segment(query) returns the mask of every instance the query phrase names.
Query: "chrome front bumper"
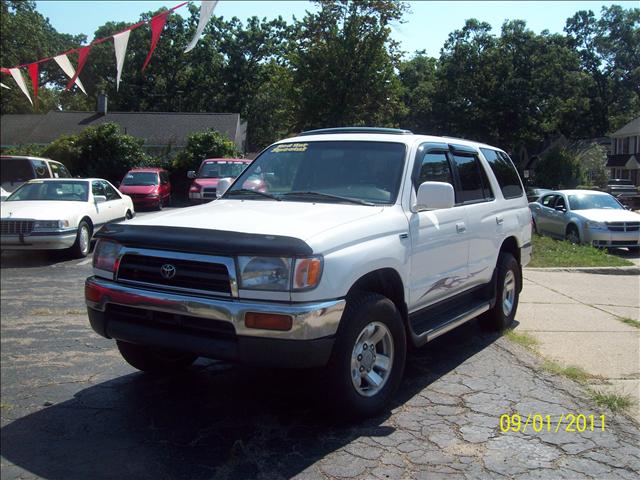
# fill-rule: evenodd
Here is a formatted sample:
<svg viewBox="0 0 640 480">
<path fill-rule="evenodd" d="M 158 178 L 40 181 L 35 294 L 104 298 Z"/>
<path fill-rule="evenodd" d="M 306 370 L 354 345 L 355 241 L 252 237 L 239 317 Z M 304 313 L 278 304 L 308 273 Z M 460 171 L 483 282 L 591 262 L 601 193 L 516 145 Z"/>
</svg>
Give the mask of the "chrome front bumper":
<svg viewBox="0 0 640 480">
<path fill-rule="evenodd" d="M 20 250 L 24 249 L 31 250 L 56 250 L 69 248 L 73 246 L 75 242 L 77 234 L 76 229 L 70 232 L 66 232 L 46 234 L 30 234 L 24 235 L 6 234 L 0 235 L 0 242 L 3 249 L 12 250 Z"/>
<path fill-rule="evenodd" d="M 586 242 L 598 247 L 636 247 L 640 246 L 640 231 L 622 232 L 618 232 L 606 230 L 590 230 L 585 228 L 585 240 Z"/>
<path fill-rule="evenodd" d="M 109 303 L 139 309 L 227 322 L 233 325 L 237 336 L 292 340 L 313 340 L 335 335 L 346 304 L 344 299 L 298 304 L 254 301 L 246 301 L 228 298 L 224 299 L 202 297 L 155 290 L 147 290 L 139 287 L 135 288 L 108 280 L 93 276 L 86 280 L 85 291 L 90 298 L 85 299 L 88 308 L 106 313 Z M 247 328 L 244 319 L 246 312 L 269 313 L 291 316 L 293 320 L 293 328 L 288 331 L 281 331 Z"/>
</svg>

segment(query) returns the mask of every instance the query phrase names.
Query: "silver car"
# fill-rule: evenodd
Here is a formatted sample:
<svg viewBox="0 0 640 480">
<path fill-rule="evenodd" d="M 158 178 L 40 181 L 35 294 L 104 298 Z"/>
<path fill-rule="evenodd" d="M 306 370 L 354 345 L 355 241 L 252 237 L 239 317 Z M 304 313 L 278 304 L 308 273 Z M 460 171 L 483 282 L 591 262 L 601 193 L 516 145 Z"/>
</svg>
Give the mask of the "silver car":
<svg viewBox="0 0 640 480">
<path fill-rule="evenodd" d="M 597 247 L 627 247 L 631 249 L 640 249 L 640 214 L 626 210 L 615 198 L 606 193 L 587 190 L 561 190 L 547 193 L 543 195 L 536 201 L 529 204 L 532 214 L 534 231 L 541 234 L 568 240 L 574 243 L 587 243 Z"/>
</svg>

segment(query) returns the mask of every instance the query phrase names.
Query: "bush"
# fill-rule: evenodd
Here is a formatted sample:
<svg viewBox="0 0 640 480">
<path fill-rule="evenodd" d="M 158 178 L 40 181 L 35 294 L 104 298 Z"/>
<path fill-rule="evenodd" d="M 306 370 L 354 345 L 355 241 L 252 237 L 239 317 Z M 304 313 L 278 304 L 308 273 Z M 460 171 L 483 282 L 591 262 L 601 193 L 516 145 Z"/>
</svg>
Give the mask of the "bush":
<svg viewBox="0 0 640 480">
<path fill-rule="evenodd" d="M 42 150 L 42 156 L 48 158 L 58 161 L 64 164 L 71 173 L 73 175 L 78 175 L 78 171 L 80 163 L 80 152 L 78 148 L 78 135 L 62 135 L 55 140 Z"/>
<path fill-rule="evenodd" d="M 2 155 L 9 155 L 32 156 L 43 156 L 41 153 L 43 148 L 41 145 L 31 144 L 27 144 L 9 147 L 2 148 Z"/>
<path fill-rule="evenodd" d="M 201 131 L 189 135 L 184 149 L 178 153 L 173 161 L 172 165 L 178 175 L 184 174 L 189 170 L 197 170 L 203 159 L 210 158 L 238 157 L 240 153 L 236 148 L 234 142 L 227 137 L 213 130 Z"/>
<path fill-rule="evenodd" d="M 579 160 L 564 147 L 559 146 L 552 149 L 544 155 L 535 167 L 535 178 L 538 185 L 548 188 L 573 188 L 581 182 L 581 168 Z"/>
</svg>

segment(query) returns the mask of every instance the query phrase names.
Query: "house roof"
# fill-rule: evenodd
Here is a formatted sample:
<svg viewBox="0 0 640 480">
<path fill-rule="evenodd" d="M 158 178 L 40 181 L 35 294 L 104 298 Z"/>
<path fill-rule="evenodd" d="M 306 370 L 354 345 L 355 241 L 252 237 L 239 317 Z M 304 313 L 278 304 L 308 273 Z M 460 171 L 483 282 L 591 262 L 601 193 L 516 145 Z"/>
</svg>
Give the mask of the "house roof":
<svg viewBox="0 0 640 480">
<path fill-rule="evenodd" d="M 609 136 L 614 137 L 624 137 L 629 136 L 640 135 L 640 117 L 637 117 L 615 132 Z"/>
<path fill-rule="evenodd" d="M 196 113 L 136 112 L 109 112 L 105 114 L 95 112 L 51 111 L 46 114 L 10 114 L 2 115 L 0 123 L 0 143 L 4 146 L 28 144 L 47 144 L 64 134 L 77 134 L 87 127 L 110 122 L 118 124 L 123 132 L 144 139 L 146 146 L 183 146 L 186 142 L 186 137 L 193 132 L 203 131 L 211 128 L 227 136 L 241 148 L 246 136 L 246 124 L 242 122 L 238 113 Z"/>
<path fill-rule="evenodd" d="M 634 154 L 619 154 L 615 155 L 608 155 L 607 160 L 606 167 L 611 168 L 638 168 L 633 164 L 637 165 L 637 160 Z M 633 161 L 629 161 L 633 158 Z"/>
</svg>

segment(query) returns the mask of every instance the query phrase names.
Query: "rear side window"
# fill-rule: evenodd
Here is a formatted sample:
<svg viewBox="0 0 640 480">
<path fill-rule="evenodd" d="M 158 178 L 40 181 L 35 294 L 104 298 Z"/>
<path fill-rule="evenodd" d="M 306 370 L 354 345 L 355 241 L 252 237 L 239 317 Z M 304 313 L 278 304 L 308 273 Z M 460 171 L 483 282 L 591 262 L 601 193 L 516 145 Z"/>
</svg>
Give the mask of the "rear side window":
<svg viewBox="0 0 640 480">
<path fill-rule="evenodd" d="M 9 182 L 11 183 L 16 182 L 25 182 L 34 178 L 34 172 L 30 161 L 26 159 L 8 159 L 6 160 L 2 160 L 1 167 L 1 179 L 2 183 Z"/>
<path fill-rule="evenodd" d="M 45 161 L 41 160 L 31 160 L 36 176 L 35 178 L 50 178 L 49 170 Z"/>
<path fill-rule="evenodd" d="M 486 180 L 486 176 L 478 160 L 475 156 L 471 156 L 454 154 L 453 158 L 457 168 L 461 191 L 460 200 L 461 203 L 483 201 L 493 199 L 493 195 L 487 180 L 483 184 L 483 174 Z"/>
<path fill-rule="evenodd" d="M 503 196 L 508 199 L 522 196 L 524 192 L 517 170 L 508 156 L 502 152 L 490 149 L 482 148 L 480 149 L 487 160 L 500 186 Z"/>
<path fill-rule="evenodd" d="M 49 165 L 50 166 L 53 177 L 54 178 L 71 178 L 71 176 L 65 166 L 59 163 L 55 162 L 50 162 Z"/>
</svg>

